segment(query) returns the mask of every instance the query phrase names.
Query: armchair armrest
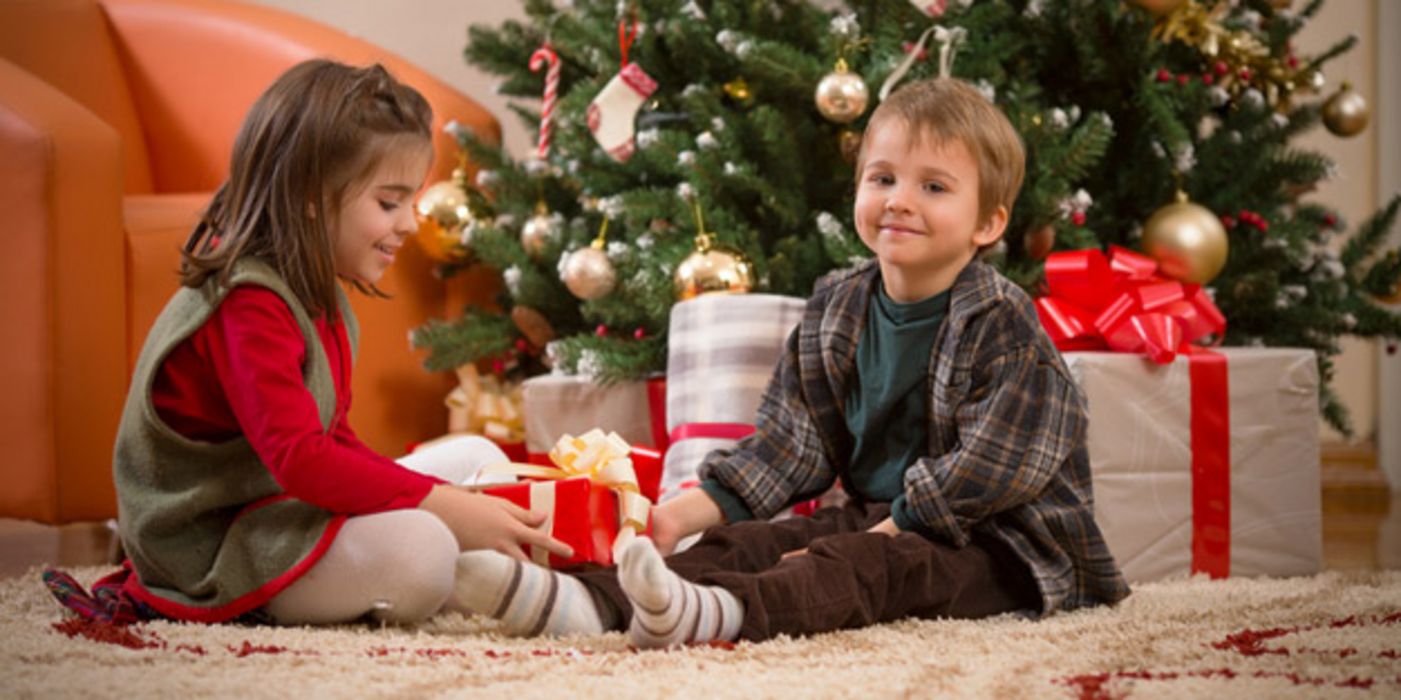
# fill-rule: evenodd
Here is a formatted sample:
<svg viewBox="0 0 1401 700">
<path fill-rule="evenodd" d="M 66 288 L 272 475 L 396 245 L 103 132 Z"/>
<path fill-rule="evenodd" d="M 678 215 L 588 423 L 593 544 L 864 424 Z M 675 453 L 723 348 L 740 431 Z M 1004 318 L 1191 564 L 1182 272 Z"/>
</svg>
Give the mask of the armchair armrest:
<svg viewBox="0 0 1401 700">
<path fill-rule="evenodd" d="M 125 384 L 125 269 L 118 261 L 123 260 L 121 141 L 115 130 L 80 104 L 14 64 L 0 58 L 0 176 L 0 211 L 5 212 L 5 255 L 0 255 L 0 323 L 8 338 L 0 347 L 0 443 L 6 446 L 0 514 L 52 523 L 107 518 L 116 510 L 111 477 L 111 448 L 120 416 Z"/>
</svg>

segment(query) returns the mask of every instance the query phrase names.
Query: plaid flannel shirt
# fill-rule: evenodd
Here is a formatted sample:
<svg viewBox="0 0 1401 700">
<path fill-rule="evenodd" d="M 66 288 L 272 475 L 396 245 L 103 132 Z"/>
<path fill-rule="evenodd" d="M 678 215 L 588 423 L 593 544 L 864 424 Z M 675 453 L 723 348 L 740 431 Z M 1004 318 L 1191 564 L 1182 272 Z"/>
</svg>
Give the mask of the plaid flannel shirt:
<svg viewBox="0 0 1401 700">
<path fill-rule="evenodd" d="M 974 260 L 960 273 L 953 286 L 949 313 L 935 340 L 929 366 L 929 451 L 904 472 L 905 493 L 910 510 L 928 535 L 961 548 L 975 529 L 1006 542 L 1028 565 L 1040 588 L 1044 612 L 1119 601 L 1130 592 L 1093 518 L 1091 479 L 1086 441 L 1087 414 L 1084 399 L 1059 354 L 1040 328 L 1033 304 L 1024 292 L 984 263 Z M 847 469 L 854 442 L 844 419 L 844 401 L 855 379 L 856 348 L 879 277 L 874 261 L 832 273 L 818 282 L 798 327 L 792 332 L 756 416 L 756 432 L 732 448 L 710 453 L 701 469 L 701 478 L 714 478 L 737 495 L 759 519 L 826 491 L 838 477 L 852 494 Z"/>
</svg>

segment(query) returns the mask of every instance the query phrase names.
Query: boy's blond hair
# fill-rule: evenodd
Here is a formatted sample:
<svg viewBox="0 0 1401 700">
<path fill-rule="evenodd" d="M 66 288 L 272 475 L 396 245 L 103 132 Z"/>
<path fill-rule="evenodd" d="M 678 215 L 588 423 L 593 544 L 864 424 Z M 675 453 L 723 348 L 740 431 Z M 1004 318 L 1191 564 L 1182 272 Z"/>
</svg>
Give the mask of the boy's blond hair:
<svg viewBox="0 0 1401 700">
<path fill-rule="evenodd" d="M 911 146 L 931 137 L 938 143 L 957 141 L 964 143 L 978 168 L 979 225 L 987 222 L 999 205 L 1006 207 L 1009 217 L 1023 180 L 1025 169 L 1025 151 L 1020 137 L 1004 114 L 981 93 L 964 81 L 951 78 L 936 78 L 910 83 L 898 89 L 881 103 L 873 113 L 866 128 L 867 134 L 896 118 L 908 128 Z M 859 176 L 864 165 L 869 138 L 864 138 L 855 170 Z"/>
</svg>

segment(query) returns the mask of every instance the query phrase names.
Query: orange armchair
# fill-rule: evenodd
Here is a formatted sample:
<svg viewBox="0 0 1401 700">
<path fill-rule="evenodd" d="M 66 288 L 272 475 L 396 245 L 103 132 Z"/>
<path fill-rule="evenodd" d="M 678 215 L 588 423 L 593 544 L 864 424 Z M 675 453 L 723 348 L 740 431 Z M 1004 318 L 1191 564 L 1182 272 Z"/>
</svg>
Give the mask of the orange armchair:
<svg viewBox="0 0 1401 700">
<path fill-rule="evenodd" d="M 115 516 L 111 471 L 112 446 L 130 374 L 148 328 L 178 284 L 179 251 L 200 210 L 226 175 L 233 140 L 249 105 L 278 74 L 298 61 L 322 55 L 358 65 L 377 61 L 423 93 L 434 107 L 436 163 L 430 182 L 445 178 L 456 163 L 456 147 L 439 127 L 453 118 L 485 138 L 499 140 L 499 125 L 471 99 L 384 50 L 309 20 L 265 7 L 218 0 L 0 0 L 0 209 L 6 252 L 0 259 L 0 323 L 10 339 L 0 347 L 0 444 L 3 448 L 0 516 L 59 523 Z M 363 331 L 355 375 L 352 423 L 369 446 L 394 456 L 408 443 L 443 433 L 448 377 L 426 374 L 407 345 L 407 333 L 429 317 L 446 314 L 449 293 L 417 246 L 407 246 L 382 284 L 391 301 L 351 295 Z M 458 288 L 452 298 L 478 296 Z"/>
</svg>

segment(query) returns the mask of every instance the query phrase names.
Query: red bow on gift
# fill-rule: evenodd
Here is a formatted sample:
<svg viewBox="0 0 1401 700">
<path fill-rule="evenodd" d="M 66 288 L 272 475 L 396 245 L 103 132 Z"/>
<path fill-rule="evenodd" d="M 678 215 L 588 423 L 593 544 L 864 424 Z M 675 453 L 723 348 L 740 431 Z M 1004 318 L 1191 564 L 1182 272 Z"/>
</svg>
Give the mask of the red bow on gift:
<svg viewBox="0 0 1401 700">
<path fill-rule="evenodd" d="M 1214 335 L 1219 340 L 1226 328 L 1225 317 L 1199 285 L 1179 282 L 1160 274 L 1157 261 L 1126 249 L 1111 245 L 1109 257 L 1097 249 L 1063 252 L 1050 255 L 1044 265 L 1049 294 L 1035 300 L 1042 325 L 1059 350 L 1107 350 L 1143 354 L 1156 364 L 1170 363 L 1193 342 Z"/>
</svg>

